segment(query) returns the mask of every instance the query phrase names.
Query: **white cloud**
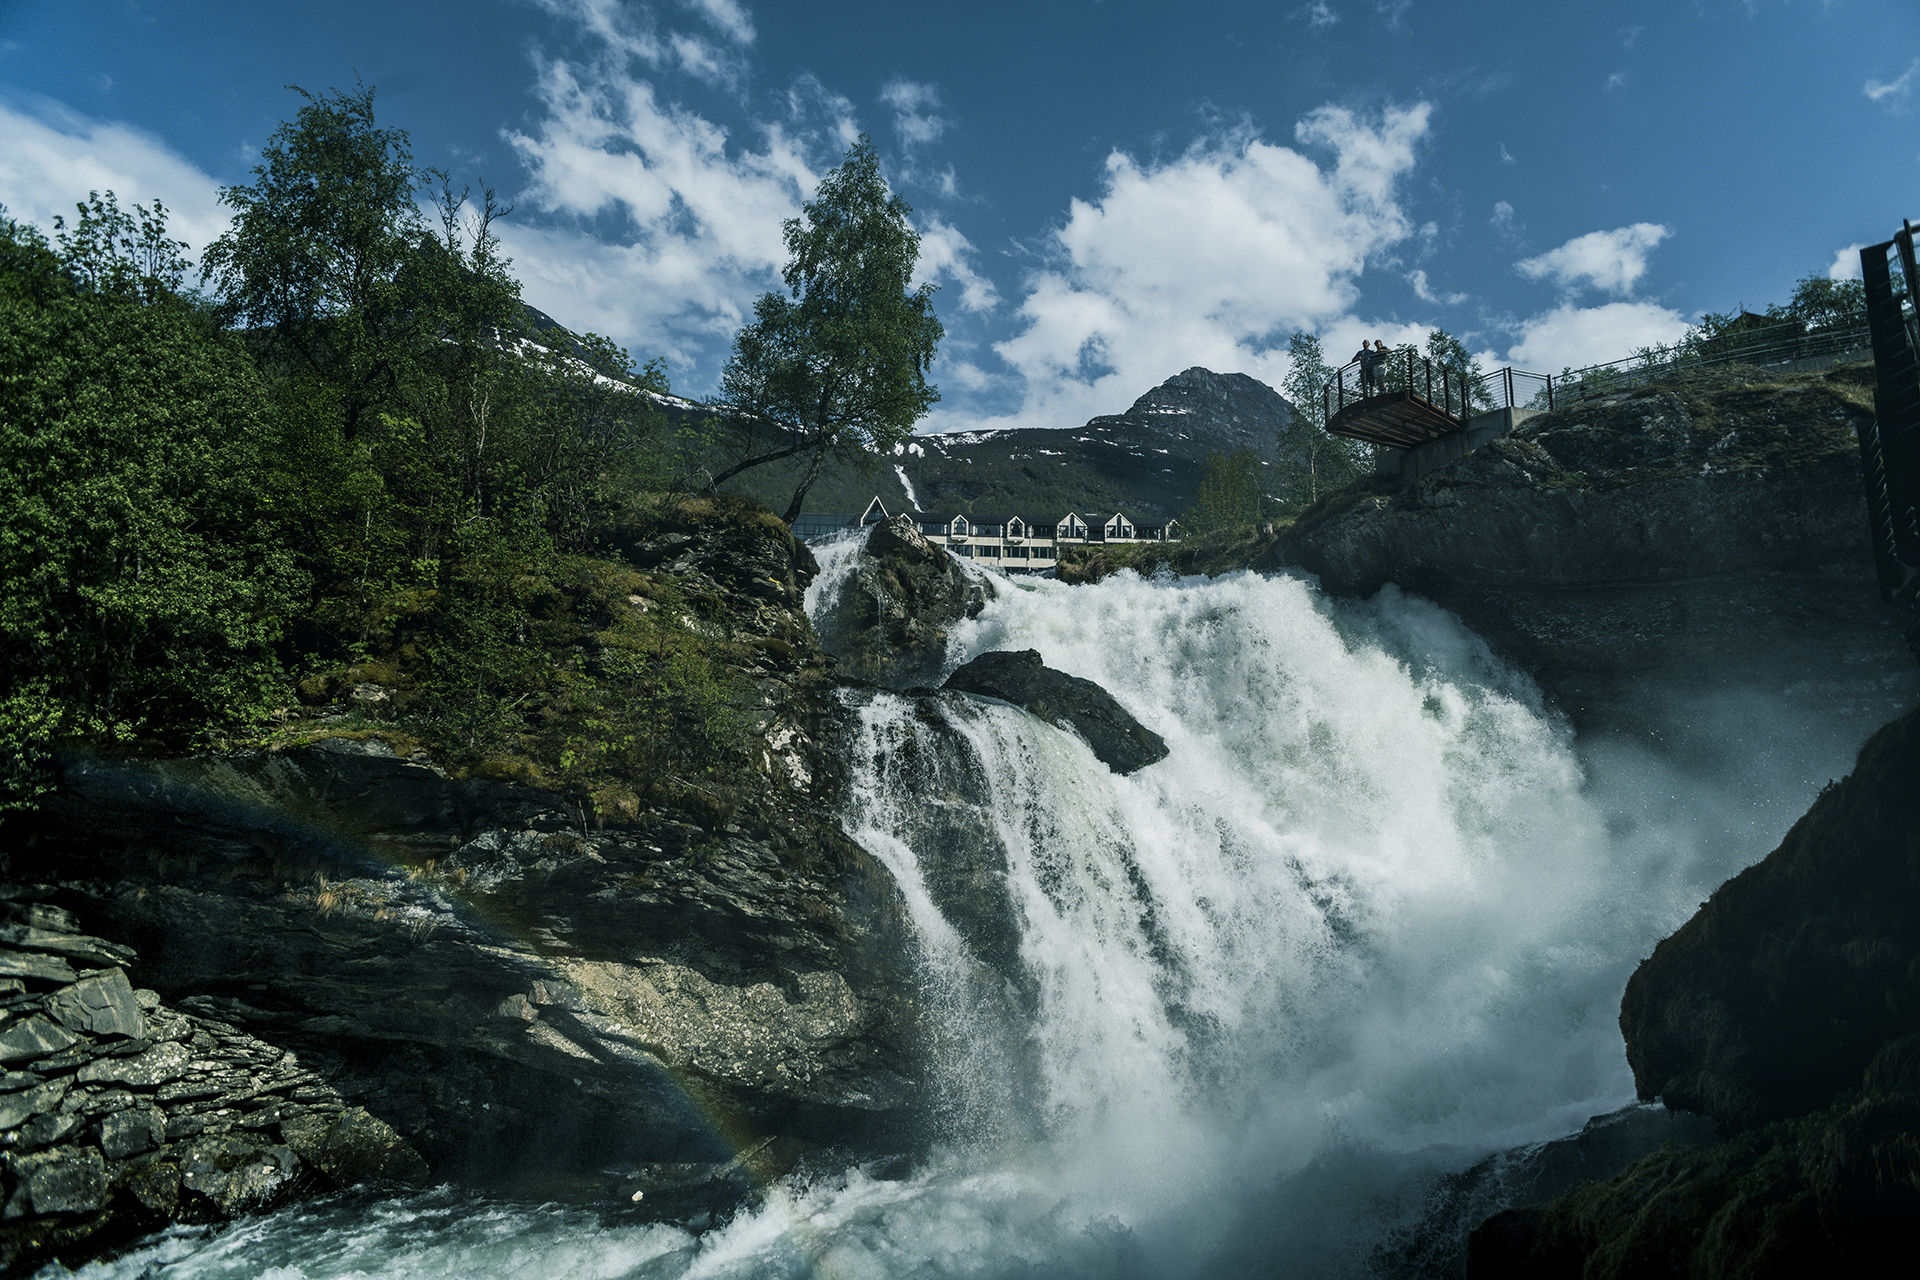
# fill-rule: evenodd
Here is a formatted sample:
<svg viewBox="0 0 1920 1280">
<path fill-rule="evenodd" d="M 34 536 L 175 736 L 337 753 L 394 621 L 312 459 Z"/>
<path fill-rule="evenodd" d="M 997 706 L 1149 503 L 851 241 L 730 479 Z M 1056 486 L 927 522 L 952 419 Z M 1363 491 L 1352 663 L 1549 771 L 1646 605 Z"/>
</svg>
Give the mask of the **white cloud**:
<svg viewBox="0 0 1920 1280">
<path fill-rule="evenodd" d="M 1500 155 L 1500 163 L 1510 165 L 1517 163 L 1504 142 L 1502 142 L 1499 147 Z"/>
<path fill-rule="evenodd" d="M 688 32 L 660 33 L 653 10 L 643 5 L 626 5 L 617 0 L 535 0 L 550 13 L 572 21 L 600 40 L 608 56 L 615 61 L 638 61 L 655 71 L 680 70 L 713 85 L 736 87 L 746 75 L 746 64 L 740 48 L 752 42 L 754 32 L 744 10 L 731 0 L 689 0 L 691 6 L 722 31 L 724 44 Z"/>
<path fill-rule="evenodd" d="M 520 203 L 550 217 L 543 227 L 518 217 L 499 226 L 529 301 L 574 328 L 596 328 L 647 354 L 663 352 L 679 367 L 697 363 L 747 318 L 756 295 L 779 284 L 777 273 L 786 256 L 781 228 L 818 184 L 816 161 L 855 131 L 842 114 L 846 100 L 801 83 L 788 93 L 789 121 L 761 124 L 755 146 L 735 143 L 726 129 L 679 105 L 663 101 L 654 84 L 628 74 L 622 46 L 610 46 L 607 57 L 585 64 L 539 60 L 536 90 L 546 114 L 530 131 L 505 134 L 533 178 Z"/>
<path fill-rule="evenodd" d="M 1298 122 L 1296 141 L 1331 154 L 1328 168 L 1295 149 L 1267 143 L 1245 127 L 1206 139 L 1171 161 L 1149 165 L 1118 151 L 1109 156 L 1099 198 L 1073 201 L 1066 221 L 1049 236 L 1050 263 L 1030 276 L 1017 314 L 1024 328 L 993 348 L 1014 371 L 1020 406 L 1003 418 L 970 426 L 1075 425 L 1096 413 L 1117 411 L 1154 384 L 1191 365 L 1245 372 L 1275 385 L 1285 374 L 1285 337 L 1295 329 L 1312 331 L 1345 315 L 1358 296 L 1354 281 L 1370 258 L 1413 232 L 1394 195 L 1428 129 L 1428 103 L 1363 120 L 1344 108 L 1323 107 Z M 943 416 L 936 426 L 960 425 Z"/>
<path fill-rule="evenodd" d="M 1623 48 L 1631 49 L 1645 30 L 1644 25 L 1631 25 L 1622 29 L 1620 33 L 1622 38 Z"/>
<path fill-rule="evenodd" d="M 1376 11 L 1381 16 L 1389 30 L 1398 31 L 1402 29 L 1405 16 L 1413 6 L 1413 0 L 1377 0 Z"/>
<path fill-rule="evenodd" d="M 0 102 L 0 200 L 13 217 L 33 223 L 50 233 L 57 214 L 73 222 L 76 203 L 93 191 L 114 192 L 123 208 L 160 201 L 166 206 L 171 234 L 188 242 L 195 258 L 228 227 L 230 218 L 218 201 L 218 182 L 160 139 L 130 124 L 92 119 L 50 101 L 35 100 L 28 111 L 13 103 Z"/>
<path fill-rule="evenodd" d="M 1610 292 L 1627 293 L 1646 270 L 1648 252 L 1672 233 L 1671 228 L 1652 223 L 1639 223 L 1609 231 L 1597 231 L 1575 238 L 1548 253 L 1519 262 L 1516 269 L 1531 279 L 1551 279 L 1565 288 L 1573 288 L 1583 281 Z"/>
<path fill-rule="evenodd" d="M 1432 290 L 1426 271 L 1418 269 L 1411 272 L 1407 277 L 1417 296 L 1423 301 L 1437 305 L 1456 305 L 1467 300 L 1469 295 L 1462 293 L 1439 295 Z"/>
<path fill-rule="evenodd" d="M 1624 70 L 1611 73 L 1607 78 L 1603 86 L 1605 91 L 1610 91 L 1624 87 L 1628 81 L 1628 73 Z"/>
<path fill-rule="evenodd" d="M 1325 30 L 1339 23 L 1340 17 L 1331 7 L 1326 0 L 1314 0 L 1313 4 L 1305 5 L 1293 11 L 1289 16 L 1304 20 L 1311 30 Z"/>
<path fill-rule="evenodd" d="M 756 35 L 750 16 L 743 6 L 732 0 L 687 0 L 690 7 L 703 14 L 714 27 L 737 43 L 745 45 L 753 43 Z"/>
<path fill-rule="evenodd" d="M 977 273 L 970 262 L 975 250 L 965 236 L 950 224 L 935 215 L 921 230 L 920 256 L 916 265 L 914 285 L 925 282 L 950 283 L 958 288 L 958 304 L 964 310 L 978 312 L 990 310 L 998 304 L 998 294 L 992 283 Z"/>
<path fill-rule="evenodd" d="M 1877 103 L 1890 100 L 1895 103 L 1901 102 L 1910 96 L 1916 77 L 1920 77 L 1920 58 L 1916 58 L 1901 76 L 1890 82 L 1882 82 L 1872 79 L 1865 81 L 1862 91 L 1869 100 Z"/>
<path fill-rule="evenodd" d="M 1862 266 L 1860 251 L 1866 245 L 1862 242 L 1852 244 L 1836 252 L 1834 260 L 1828 271 L 1829 278 L 1838 281 L 1862 279 Z"/>
<path fill-rule="evenodd" d="M 1490 221 L 1492 225 L 1503 230 L 1511 228 L 1514 219 L 1515 209 L 1509 202 L 1502 200 L 1495 203 Z"/>
<path fill-rule="evenodd" d="M 1569 303 L 1524 321 L 1518 328 L 1519 338 L 1509 349 L 1504 363 L 1542 373 L 1558 373 L 1562 368 L 1606 363 L 1630 356 L 1637 348 L 1678 341 L 1690 327 L 1679 313 L 1650 302 L 1615 302 L 1592 308 L 1580 308 Z"/>
<path fill-rule="evenodd" d="M 897 78 L 884 85 L 881 91 L 881 100 L 895 109 L 894 127 L 904 143 L 923 146 L 936 140 L 949 128 L 949 121 L 934 112 L 940 102 L 939 90 L 934 85 Z"/>
</svg>

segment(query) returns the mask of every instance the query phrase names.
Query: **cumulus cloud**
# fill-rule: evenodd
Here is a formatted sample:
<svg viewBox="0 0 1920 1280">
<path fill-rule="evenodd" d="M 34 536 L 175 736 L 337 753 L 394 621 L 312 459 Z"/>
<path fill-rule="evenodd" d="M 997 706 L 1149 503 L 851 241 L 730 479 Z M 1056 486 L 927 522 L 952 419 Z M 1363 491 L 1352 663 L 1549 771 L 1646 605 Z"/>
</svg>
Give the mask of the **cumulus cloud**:
<svg viewBox="0 0 1920 1280">
<path fill-rule="evenodd" d="M 1573 239 L 1547 253 L 1518 262 L 1517 269 L 1531 279 L 1549 279 L 1568 289 L 1584 283 L 1614 293 L 1628 293 L 1646 270 L 1648 252 L 1672 233 L 1671 228 L 1652 223 L 1639 223 L 1609 231 L 1596 231 Z"/>
<path fill-rule="evenodd" d="M 999 303 L 998 294 L 993 284 L 977 273 L 972 264 L 975 248 L 958 229 L 936 216 L 927 220 L 921 232 L 920 254 L 916 266 L 914 285 L 930 282 L 956 288 L 958 305 L 968 312 L 989 311 Z"/>
<path fill-rule="evenodd" d="M 1838 281 L 1862 279 L 1862 267 L 1860 251 L 1866 245 L 1862 242 L 1852 244 L 1836 252 L 1834 260 L 1828 271 L 1829 278 Z"/>
<path fill-rule="evenodd" d="M 1890 82 L 1868 79 L 1863 86 L 1862 92 L 1871 102 L 1896 104 L 1904 102 L 1911 94 L 1916 78 L 1920 76 L 1920 58 L 1916 58 L 1902 75 Z"/>
<path fill-rule="evenodd" d="M 1274 384 L 1285 375 L 1285 338 L 1295 329 L 1312 331 L 1346 314 L 1357 299 L 1355 280 L 1371 257 L 1413 233 L 1395 193 L 1428 129 L 1428 103 L 1363 118 L 1343 108 L 1323 107 L 1299 121 L 1294 134 L 1302 149 L 1273 145 L 1245 127 L 1202 140 L 1179 157 L 1154 165 L 1117 151 L 1108 156 L 1100 196 L 1072 202 L 1066 221 L 1047 237 L 1047 264 L 1028 277 L 1017 313 L 1022 330 L 993 348 L 1014 372 L 1021 404 L 1003 418 L 976 426 L 1069 425 L 1126 407 L 1142 390 L 1191 365 L 1246 372 Z M 1321 151 L 1328 161 L 1311 159 L 1305 149 Z"/>
<path fill-rule="evenodd" d="M 532 178 L 519 200 L 524 214 L 497 226 L 528 301 L 571 326 L 605 332 L 644 356 L 665 356 L 678 384 L 696 392 L 713 386 L 732 334 L 748 321 L 758 295 L 783 286 L 778 274 L 788 258 L 782 230 L 860 132 L 852 103 L 810 76 L 798 79 L 779 96 L 781 118 L 757 121 L 743 138 L 668 96 L 635 41 L 670 39 L 671 33 L 637 29 L 628 18 L 586 3 L 577 6 L 583 26 L 600 38 L 598 55 L 575 61 L 535 56 L 539 120 L 506 136 Z M 922 221 L 921 277 L 952 289 L 943 299 L 963 311 L 988 311 L 998 302 L 993 285 L 975 270 L 976 249 L 956 227 L 936 218 Z M 663 62 L 689 72 L 685 59 L 669 52 Z M 703 12 L 724 14 L 738 7 L 702 5 Z"/>
<path fill-rule="evenodd" d="M 940 100 L 938 88 L 930 84 L 918 83 L 902 78 L 896 78 L 882 87 L 880 99 L 895 110 L 894 126 L 902 141 L 911 145 L 924 145 L 937 140 L 948 129 L 949 121 L 936 113 Z"/>
<path fill-rule="evenodd" d="M 1553 373 L 1567 367 L 1577 368 L 1622 359 L 1641 347 L 1674 343 L 1684 336 L 1689 326 L 1679 313 L 1650 302 L 1620 302 L 1585 309 L 1568 303 L 1527 320 L 1519 326 L 1519 339 L 1510 347 L 1505 362 L 1539 372 Z"/>
<path fill-rule="evenodd" d="M 159 200 L 168 210 L 169 227 L 175 237 L 187 241 L 195 258 L 228 227 L 230 218 L 218 201 L 218 182 L 153 134 L 126 123 L 93 119 L 51 102 L 35 101 L 28 110 L 15 103 L 0 102 L 0 201 L 12 216 L 51 232 L 56 214 L 72 222 L 76 203 L 93 191 L 114 191 L 123 208 Z"/>
</svg>

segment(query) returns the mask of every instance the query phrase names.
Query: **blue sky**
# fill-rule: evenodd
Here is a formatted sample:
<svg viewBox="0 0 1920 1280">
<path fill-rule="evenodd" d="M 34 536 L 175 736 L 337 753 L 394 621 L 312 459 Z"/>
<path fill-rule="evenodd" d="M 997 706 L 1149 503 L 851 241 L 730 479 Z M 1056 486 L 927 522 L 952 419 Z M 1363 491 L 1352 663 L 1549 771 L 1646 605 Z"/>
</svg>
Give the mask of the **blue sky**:
<svg viewBox="0 0 1920 1280">
<path fill-rule="evenodd" d="M 1845 268 L 1848 250 L 1920 216 L 1920 4 L 1912 0 L 1705 0 L 1575 5 L 1386 0 L 1174 4 L 1108 0 L 892 4 L 729 0 L 470 0 L 456 4 L 340 0 L 324 6 L 0 0 L 0 203 L 43 226 L 94 187 L 165 202 L 196 249 L 224 225 L 218 187 L 247 181 L 257 150 L 300 101 L 284 87 L 376 86 L 380 122 L 410 131 L 418 161 L 497 188 L 517 207 L 501 230 L 528 300 L 572 327 L 609 333 L 641 360 L 665 355 L 679 392 L 711 393 L 732 335 L 783 264 L 780 228 L 862 130 L 879 144 L 890 178 L 914 206 L 948 338 L 935 371 L 944 397 L 926 428 L 1078 424 L 1194 364 L 1280 382 L 1290 332 L 1316 332 L 1337 361 L 1366 336 L 1397 342 L 1443 325 L 1491 363 L 1555 372 L 1676 336 L 1699 313 L 1785 300 L 1798 277 Z"/>
</svg>

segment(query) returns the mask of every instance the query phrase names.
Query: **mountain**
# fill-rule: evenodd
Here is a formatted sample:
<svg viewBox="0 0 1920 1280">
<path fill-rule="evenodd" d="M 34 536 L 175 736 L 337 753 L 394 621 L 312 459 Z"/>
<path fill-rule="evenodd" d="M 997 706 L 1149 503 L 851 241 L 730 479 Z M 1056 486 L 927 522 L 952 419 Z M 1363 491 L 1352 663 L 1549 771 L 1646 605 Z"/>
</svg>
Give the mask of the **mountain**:
<svg viewBox="0 0 1920 1280">
<path fill-rule="evenodd" d="M 1083 514 L 1122 511 L 1141 521 L 1181 516 L 1191 507 L 1210 452 L 1226 453 L 1249 447 L 1270 464 L 1278 452 L 1277 434 L 1291 422 L 1292 406 L 1273 389 L 1244 373 L 1221 374 L 1194 366 L 1140 396 L 1124 413 L 1098 416 L 1075 428 L 1008 429 L 916 436 L 894 457 L 865 468 L 856 463 L 834 462 L 824 470 L 805 503 L 810 512 L 859 512 L 876 493 L 890 511 L 962 512 L 983 517 L 1021 513 L 1038 520 L 1071 510 Z M 725 487 L 782 511 L 797 484 L 799 468 L 768 465 L 740 476 Z"/>
</svg>

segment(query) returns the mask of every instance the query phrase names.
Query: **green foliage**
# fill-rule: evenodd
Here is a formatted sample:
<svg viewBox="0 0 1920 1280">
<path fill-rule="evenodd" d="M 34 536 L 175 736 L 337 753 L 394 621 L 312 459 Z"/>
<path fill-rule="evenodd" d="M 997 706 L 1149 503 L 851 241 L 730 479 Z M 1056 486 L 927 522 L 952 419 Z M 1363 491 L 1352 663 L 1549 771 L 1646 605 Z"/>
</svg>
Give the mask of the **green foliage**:
<svg viewBox="0 0 1920 1280">
<path fill-rule="evenodd" d="M 795 519 L 827 453 L 838 450 L 883 453 L 908 437 L 939 395 L 925 377 L 945 330 L 931 308 L 935 286 L 909 287 L 920 245 L 905 200 L 889 191 L 871 141 L 863 135 L 783 234 L 791 258 L 783 274 L 791 297 L 769 292 L 756 303 L 754 323 L 739 332 L 722 380 L 723 397 L 734 411 L 746 457 L 711 480 L 715 487 L 749 468 L 800 454 L 810 463 L 784 518 Z"/>
<path fill-rule="evenodd" d="M 485 388 L 472 385 L 498 364 L 502 353 L 493 336 L 517 318 L 517 291 L 490 231 L 492 221 L 505 213 L 486 192 L 477 220 L 463 221 L 465 194 L 454 196 L 443 173 L 415 169 L 406 132 L 376 126 L 371 88 L 316 97 L 298 89 L 307 104 L 269 139 L 251 185 L 223 188 L 220 198 L 234 210 L 233 228 L 209 247 L 201 275 L 216 291 L 223 321 L 254 326 L 271 357 L 292 373 L 316 373 L 337 391 L 343 434 L 352 438 L 380 412 L 419 409 L 410 401 L 458 386 L 485 403 Z M 439 232 L 430 229 L 416 203 L 420 190 L 438 181 Z"/>
<path fill-rule="evenodd" d="M 123 257 L 130 222 L 109 195 L 93 197 L 55 255 L 31 229 L 0 218 L 0 664 L 8 694 L 0 737 L 129 736 L 257 708 L 277 674 L 273 645 L 304 586 L 275 512 L 257 482 L 274 434 L 261 379 L 239 344 L 208 325 L 202 313 L 169 292 L 163 215 L 141 210 L 155 258 Z M 9 748 L 9 773 L 33 772 L 27 757 Z"/>
<path fill-rule="evenodd" d="M 218 294 L 211 304 L 178 292 L 190 269 L 159 205 L 121 210 L 112 193 L 93 194 L 53 241 L 0 215 L 0 811 L 32 805 L 58 742 L 179 741 L 203 728 L 286 715 L 294 686 L 323 705 L 363 679 L 394 686 L 413 733 L 455 758 L 538 758 L 546 717 L 579 726 L 556 673 L 553 603 L 594 593 L 552 578 L 560 564 L 580 579 L 583 553 L 676 482 L 680 462 L 649 394 L 669 390 L 662 361 L 634 371 L 628 354 L 603 338 L 548 331 L 539 347 L 522 341 L 517 290 L 490 226 L 506 210 L 412 167 L 404 133 L 375 125 L 371 90 L 313 98 L 273 137 L 252 184 L 225 192 L 236 218 L 200 273 Z M 731 694 L 707 635 L 692 642 L 670 628 L 630 668 L 588 680 L 593 715 L 616 728 L 636 716 L 652 727 L 625 732 L 645 749 L 601 753 L 603 766 L 699 772 L 721 747 Z M 439 181 L 437 227 L 414 204 L 428 179 Z M 548 778 L 575 777 L 549 759 Z"/>
<path fill-rule="evenodd" d="M 1270 505 L 1264 491 L 1264 474 L 1267 469 L 1255 451 L 1249 448 L 1225 454 L 1210 451 L 1207 457 L 1206 472 L 1198 487 L 1195 507 L 1188 516 L 1189 531 L 1200 533 L 1252 525 L 1260 520 Z"/>
<path fill-rule="evenodd" d="M 1368 446 L 1325 431 L 1324 390 L 1333 380 L 1334 370 L 1326 364 L 1317 336 L 1296 332 L 1289 340 L 1289 372 L 1283 382 L 1283 394 L 1296 408 L 1288 427 L 1279 434 L 1280 457 L 1272 488 L 1281 509 L 1292 512 L 1305 509 L 1326 493 L 1342 487 L 1371 470 L 1372 459 Z"/>
<path fill-rule="evenodd" d="M 1443 329 L 1435 328 L 1427 337 L 1425 356 L 1433 363 L 1436 380 L 1444 369 L 1452 379 L 1452 386 L 1459 387 L 1462 375 L 1466 378 L 1467 397 L 1473 406 L 1490 410 L 1495 404 L 1493 396 L 1483 382 L 1484 372 L 1477 360 L 1473 359 L 1461 342 Z"/>
</svg>

